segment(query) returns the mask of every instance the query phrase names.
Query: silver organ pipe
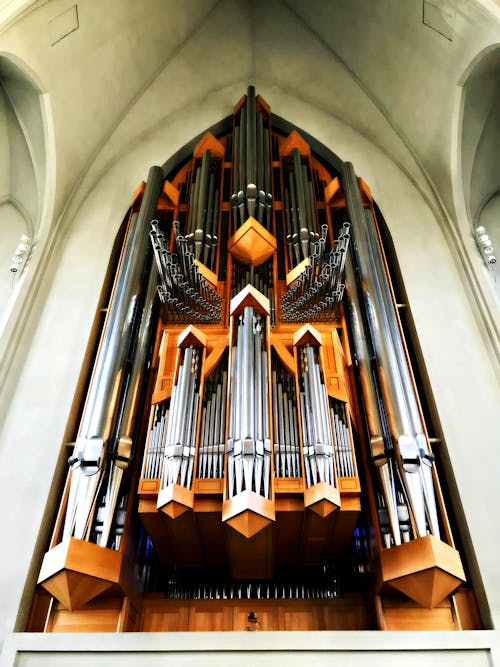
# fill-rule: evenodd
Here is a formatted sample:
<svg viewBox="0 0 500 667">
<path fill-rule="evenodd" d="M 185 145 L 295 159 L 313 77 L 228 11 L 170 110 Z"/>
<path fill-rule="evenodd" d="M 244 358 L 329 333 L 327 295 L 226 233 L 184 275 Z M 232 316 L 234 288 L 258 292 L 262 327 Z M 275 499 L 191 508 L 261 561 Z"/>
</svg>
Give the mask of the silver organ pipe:
<svg viewBox="0 0 500 667">
<path fill-rule="evenodd" d="M 301 477 L 298 419 L 297 403 L 294 377 L 283 368 L 281 364 L 275 364 L 272 370 L 273 424 L 273 430 L 274 442 L 273 446 L 274 454 L 274 472 L 276 477 Z"/>
<path fill-rule="evenodd" d="M 397 323 L 397 318 L 383 264 L 373 219 L 366 216 L 362 205 L 355 173 L 350 163 L 345 163 L 343 179 L 348 211 L 352 222 L 356 261 L 359 268 L 372 344 L 383 381 L 381 385 L 390 427 L 395 445 L 398 465 L 414 520 L 417 536 L 425 536 L 427 532 L 427 518 L 434 517 L 429 523 L 429 531 L 439 538 L 439 530 L 433 490 L 424 494 L 426 473 L 422 474 L 422 466 L 430 470 L 431 460 L 429 456 L 423 463 L 422 458 L 429 452 L 427 447 L 421 452 L 419 444 L 424 434 L 417 435 L 409 401 L 417 403 L 413 388 L 409 382 L 410 376 Z"/>
<path fill-rule="evenodd" d="M 233 214 L 233 226 L 235 230 L 244 223 L 249 217 L 253 217 L 267 229 L 271 228 L 271 213 L 272 199 L 270 183 L 270 175 L 269 132 L 268 128 L 264 127 L 262 115 L 257 111 L 256 104 L 255 87 L 249 86 L 247 93 L 247 103 L 240 109 L 239 125 L 235 127 L 234 154 L 234 193 L 231 198 L 231 203 Z"/>
<path fill-rule="evenodd" d="M 179 367 L 177 382 L 173 388 L 170 403 L 169 418 L 164 439 L 164 458 L 162 480 L 162 489 L 177 483 L 190 490 L 192 484 L 196 441 L 196 434 L 198 414 L 201 349 L 189 345 L 184 351 L 183 360 Z"/>
<path fill-rule="evenodd" d="M 239 494 L 244 490 L 249 490 L 269 498 L 270 459 L 271 451 L 269 429 L 267 356 L 265 351 L 262 328 L 263 322 L 261 315 L 255 312 L 253 306 L 246 306 L 237 323 L 236 343 L 232 351 L 231 374 L 230 425 L 227 453 L 228 457 L 228 497 Z"/>
<path fill-rule="evenodd" d="M 152 425 L 149 433 L 145 466 L 143 473 L 143 478 L 148 479 L 159 479 L 161 476 L 165 447 L 164 436 L 169 417 L 169 409 L 166 403 L 159 403 L 154 406 Z"/>
<path fill-rule="evenodd" d="M 227 371 L 225 367 L 220 367 L 215 370 L 205 383 L 204 390 L 201 424 L 201 433 L 199 447 L 197 476 L 201 479 L 212 478 L 222 478 L 224 474 L 224 468 L 223 464 L 225 444 L 225 440 L 227 381 Z"/>
<path fill-rule="evenodd" d="M 139 212 L 132 215 L 121 261 L 115 283 L 115 287 L 91 380 L 73 455 L 70 459 L 72 477 L 63 533 L 63 537 L 73 536 L 79 539 L 86 539 L 89 533 L 93 512 L 106 458 L 109 441 L 116 420 L 118 407 L 126 390 L 125 377 L 125 368 L 141 303 L 140 296 L 143 290 L 143 278 L 148 262 L 148 232 L 149 222 L 155 215 L 163 177 L 161 167 L 151 167 Z"/>
<path fill-rule="evenodd" d="M 333 440 L 329 417 L 328 400 L 324 384 L 321 379 L 319 364 L 314 347 L 310 345 L 305 345 L 299 349 L 300 377 L 301 383 L 300 402 L 303 432 L 303 442 L 304 462 L 307 487 L 313 486 L 321 481 L 335 487 L 335 476 L 333 458 Z"/>
<path fill-rule="evenodd" d="M 106 546 L 108 542 L 121 485 L 124 470 L 128 468 L 135 453 L 136 445 L 134 438 L 136 430 L 137 414 L 141 401 L 141 392 L 143 388 L 148 355 L 150 351 L 154 320 L 155 302 L 158 275 L 155 264 L 150 261 L 149 275 L 142 313 L 132 358 L 132 366 L 127 386 L 123 408 L 121 412 L 113 450 L 109 452 L 110 456 L 110 465 L 106 496 L 102 512 L 102 530 L 99 542 L 101 546 Z"/>
<path fill-rule="evenodd" d="M 282 319 L 287 322 L 300 322 L 330 320 L 337 316 L 339 305 L 343 297 L 344 285 L 342 281 L 349 242 L 349 223 L 344 223 L 331 251 L 326 254 L 324 250 L 327 236 L 327 225 L 322 226 L 322 236 L 316 241 L 312 243 L 312 250 L 308 263 L 294 285 L 282 296 Z"/>
<path fill-rule="evenodd" d="M 351 257 L 351 253 L 348 253 L 345 265 L 346 303 L 362 392 L 364 401 L 365 413 L 368 430 L 371 458 L 376 468 L 382 491 L 383 506 L 386 513 L 388 530 L 384 534 L 392 533 L 395 546 L 401 544 L 401 533 L 398 519 L 395 482 L 392 456 L 392 442 L 385 437 L 385 432 L 383 428 L 379 408 L 380 392 L 376 383 L 378 379 L 373 374 L 373 354 L 369 348 L 369 331 L 366 325 L 361 302 L 356 285 L 355 274 Z"/>
<path fill-rule="evenodd" d="M 354 477 L 357 473 L 356 469 L 353 445 L 349 428 L 345 405 L 340 401 L 330 400 L 330 414 L 334 437 L 334 446 L 335 468 L 339 477 Z"/>
<path fill-rule="evenodd" d="M 432 474 L 432 462 L 434 458 L 430 450 L 425 434 L 409 369 L 393 302 L 385 275 L 384 264 L 371 212 L 365 209 L 367 238 L 379 288 L 379 292 L 387 315 L 387 325 L 390 331 L 392 343 L 394 347 L 403 390 L 406 401 L 406 407 L 409 419 L 410 431 L 415 436 L 420 462 L 420 473 L 424 492 L 426 515 L 431 533 L 439 540 L 440 534 Z"/>
<path fill-rule="evenodd" d="M 180 322 L 185 323 L 192 322 L 208 324 L 218 322 L 221 316 L 222 298 L 209 285 L 198 269 L 195 259 L 195 254 L 189 251 L 188 239 L 179 233 L 179 223 L 175 220 L 174 227 L 176 238 L 176 251 L 170 251 L 164 233 L 160 228 L 157 220 L 152 220 L 150 236 L 160 277 L 160 284 L 158 288 L 160 299 L 165 306 L 171 322 Z"/>
</svg>

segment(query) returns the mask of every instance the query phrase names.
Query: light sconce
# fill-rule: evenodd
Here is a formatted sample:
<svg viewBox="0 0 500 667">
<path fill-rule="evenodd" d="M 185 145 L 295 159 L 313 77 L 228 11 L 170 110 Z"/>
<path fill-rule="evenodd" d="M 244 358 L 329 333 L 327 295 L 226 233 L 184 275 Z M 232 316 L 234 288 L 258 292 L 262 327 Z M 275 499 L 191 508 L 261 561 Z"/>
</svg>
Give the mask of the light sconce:
<svg viewBox="0 0 500 667">
<path fill-rule="evenodd" d="M 22 235 L 17 246 L 13 256 L 11 260 L 10 270 L 14 275 L 18 273 L 21 269 L 23 265 L 26 261 L 30 247 L 31 240 L 27 235 Z"/>
<path fill-rule="evenodd" d="M 475 230 L 475 236 L 476 242 L 480 250 L 484 260 L 487 265 L 492 269 L 497 260 L 495 254 L 494 248 L 492 242 L 489 237 L 484 226 L 478 226 Z"/>
</svg>

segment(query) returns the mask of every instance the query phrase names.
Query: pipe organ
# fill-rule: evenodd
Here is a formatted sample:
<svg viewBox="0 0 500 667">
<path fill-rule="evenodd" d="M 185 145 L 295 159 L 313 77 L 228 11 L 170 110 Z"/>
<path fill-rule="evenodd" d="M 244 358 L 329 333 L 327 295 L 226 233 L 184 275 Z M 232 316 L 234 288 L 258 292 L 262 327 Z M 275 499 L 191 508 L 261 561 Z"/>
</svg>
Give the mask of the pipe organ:
<svg viewBox="0 0 500 667">
<path fill-rule="evenodd" d="M 240 629 L 243 600 L 251 601 L 253 618 L 266 618 L 263 629 L 337 629 L 390 628 L 396 617 L 405 628 L 458 627 L 474 602 L 453 537 L 404 336 L 372 194 L 348 162 L 339 171 L 318 157 L 300 133 L 275 130 L 269 105 L 251 87 L 234 108 L 231 127 L 217 137 L 208 132 L 197 142 L 191 158 L 170 174 L 155 166 L 134 196 L 113 287 L 49 548 L 43 560 L 32 615 L 32 629 L 42 616 L 47 630 L 60 630 L 74 611 L 97 619 L 101 607 L 119 599 L 116 629 Z M 409 607 L 422 613 L 415 625 L 404 621 Z"/>
</svg>

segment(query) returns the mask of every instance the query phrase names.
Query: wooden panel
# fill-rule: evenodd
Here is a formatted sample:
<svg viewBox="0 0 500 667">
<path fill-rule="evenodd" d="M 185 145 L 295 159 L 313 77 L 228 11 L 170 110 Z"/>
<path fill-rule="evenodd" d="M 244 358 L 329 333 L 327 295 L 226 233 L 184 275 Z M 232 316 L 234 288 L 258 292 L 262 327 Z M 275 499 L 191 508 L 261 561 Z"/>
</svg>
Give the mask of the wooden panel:
<svg viewBox="0 0 500 667">
<path fill-rule="evenodd" d="M 275 631 L 279 629 L 279 615 L 277 606 L 272 607 L 268 605 L 259 604 L 260 601 L 252 600 L 248 600 L 246 605 L 241 605 L 234 608 L 233 625 L 232 629 L 235 631 Z M 252 611 L 256 619 L 250 620 L 249 617 Z"/>
<path fill-rule="evenodd" d="M 139 504 L 138 511 L 140 519 L 152 541 L 154 550 L 157 557 L 162 564 L 172 563 L 174 558 L 174 552 L 171 541 L 170 541 L 165 523 L 166 519 L 157 510 L 156 503 L 156 499 L 140 499 Z"/>
<path fill-rule="evenodd" d="M 372 629 L 368 622 L 367 603 L 363 594 L 348 594 L 345 598 L 328 600 L 310 599 L 289 600 L 277 599 L 261 600 L 254 599 L 200 600 L 165 600 L 157 594 L 145 596 L 140 630 L 145 632 L 154 631 L 182 631 L 186 630 L 209 631 L 246 631 L 309 630 L 351 630 Z M 255 617 L 255 623 L 248 617 L 252 611 Z"/>
<path fill-rule="evenodd" d="M 52 598 L 49 593 L 40 587 L 37 587 L 33 600 L 26 628 L 26 632 L 43 632 L 49 611 Z"/>
<path fill-rule="evenodd" d="M 55 605 L 47 626 L 47 631 L 52 632 L 117 632 L 122 606 L 122 598 L 102 598 L 88 603 L 81 609 L 72 612 L 63 608 L 59 605 Z"/>
<path fill-rule="evenodd" d="M 457 622 L 460 630 L 477 630 L 482 628 L 481 620 L 477 603 L 473 590 L 466 588 L 461 588 L 453 596 L 453 600 L 457 617 Z"/>
<path fill-rule="evenodd" d="M 189 631 L 222 631 L 232 629 L 233 616 L 231 607 L 227 606 L 215 608 L 209 601 L 196 601 L 191 607 L 189 611 L 189 622 L 188 627 Z"/>
<path fill-rule="evenodd" d="M 301 555 L 300 545 L 302 537 L 304 516 L 305 516 L 303 499 L 302 495 L 298 496 L 280 496 L 276 495 L 276 517 L 274 546 L 276 563 L 285 564 L 299 563 Z M 298 480 L 289 480 L 292 482 L 299 482 L 302 486 L 302 479 Z"/>
<path fill-rule="evenodd" d="M 279 630 L 294 631 L 312 631 L 320 629 L 319 620 L 318 609 L 311 606 L 311 601 L 307 600 L 290 600 L 287 604 L 279 606 Z"/>
<path fill-rule="evenodd" d="M 408 599 L 387 597 L 382 597 L 382 605 L 385 618 L 386 630 L 457 630 L 458 628 L 454 618 L 451 604 L 449 599 L 445 600 L 437 606 L 432 609 L 427 609 Z"/>
<path fill-rule="evenodd" d="M 188 630 L 189 612 L 189 607 L 185 606 L 169 610 L 164 610 L 146 609 L 143 618 L 141 631 L 158 632 L 176 632 Z"/>
<path fill-rule="evenodd" d="M 269 525 L 249 539 L 245 538 L 238 532 L 228 526 L 226 528 L 226 536 L 229 559 L 229 565 L 232 579 L 265 579 L 272 578 L 274 569 L 273 548 L 273 525 Z"/>
</svg>

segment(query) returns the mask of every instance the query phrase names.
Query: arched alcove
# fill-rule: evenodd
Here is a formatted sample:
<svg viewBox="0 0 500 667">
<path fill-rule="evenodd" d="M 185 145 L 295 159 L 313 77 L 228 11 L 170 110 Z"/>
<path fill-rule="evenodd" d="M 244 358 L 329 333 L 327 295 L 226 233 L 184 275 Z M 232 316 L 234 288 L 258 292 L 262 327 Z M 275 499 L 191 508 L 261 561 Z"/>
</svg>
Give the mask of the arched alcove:
<svg viewBox="0 0 500 667">
<path fill-rule="evenodd" d="M 28 74 L 15 62 L 5 55 L 0 55 L 0 156 L 3 166 L 0 178 L 0 232 L 2 239 L 0 250 L 0 314 L 4 314 L 11 306 L 16 294 L 16 287 L 28 262 L 32 246 L 36 239 L 40 224 L 44 202 L 46 173 L 46 154 L 43 113 L 40 100 L 41 90 Z"/>
<path fill-rule="evenodd" d="M 495 202 L 500 185 L 500 172 L 498 164 L 498 156 L 500 152 L 500 46 L 487 51 L 474 66 L 463 85 L 463 117 L 461 133 L 462 183 L 464 196 L 471 232 L 476 238 L 486 264 L 491 270 L 498 296 L 499 290 L 495 274 L 495 264 L 490 257 L 499 251 L 500 219 L 491 212 L 495 210 Z M 484 247 L 485 234 L 492 243 L 495 250 L 491 251 L 489 246 Z"/>
</svg>

